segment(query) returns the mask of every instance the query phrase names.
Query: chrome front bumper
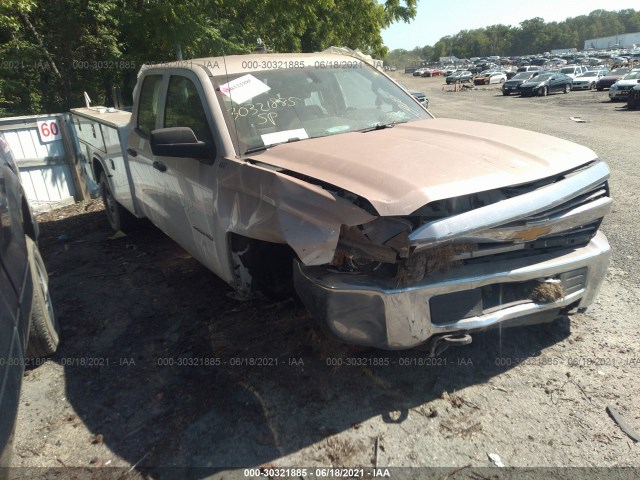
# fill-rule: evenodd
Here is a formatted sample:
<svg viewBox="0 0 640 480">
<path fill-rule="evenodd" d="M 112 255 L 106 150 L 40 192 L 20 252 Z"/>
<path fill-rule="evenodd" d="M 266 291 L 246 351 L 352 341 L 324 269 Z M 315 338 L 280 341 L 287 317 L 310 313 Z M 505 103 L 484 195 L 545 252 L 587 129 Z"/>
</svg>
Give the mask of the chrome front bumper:
<svg viewBox="0 0 640 480">
<path fill-rule="evenodd" d="M 307 267 L 297 261 L 294 266 L 294 282 L 297 293 L 309 311 L 332 334 L 342 341 L 384 349 L 407 349 L 423 343 L 436 334 L 479 331 L 500 325 L 530 324 L 548 321 L 549 315 L 567 308 L 585 308 L 592 303 L 605 276 L 611 249 L 604 234 L 599 232 L 586 246 L 573 250 L 499 262 L 468 265 L 446 273 L 427 276 L 418 284 L 403 288 L 394 288 L 369 277 L 327 272 L 325 267 Z M 475 315 L 451 321 L 432 318 L 431 298 L 443 295 L 473 290 L 486 286 L 558 277 L 563 282 L 579 274 L 573 272 L 581 272 L 578 284 L 571 279 L 571 288 L 565 288 L 566 295 L 553 303 L 537 303 L 531 300 L 484 310 Z"/>
</svg>

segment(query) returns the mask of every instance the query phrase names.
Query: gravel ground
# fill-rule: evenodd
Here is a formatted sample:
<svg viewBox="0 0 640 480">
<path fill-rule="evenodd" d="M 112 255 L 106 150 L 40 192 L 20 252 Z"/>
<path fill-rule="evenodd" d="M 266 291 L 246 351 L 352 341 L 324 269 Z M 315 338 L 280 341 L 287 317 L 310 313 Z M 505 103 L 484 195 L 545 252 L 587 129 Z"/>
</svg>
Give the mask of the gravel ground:
<svg viewBox="0 0 640 480">
<path fill-rule="evenodd" d="M 612 265 L 596 304 L 586 313 L 543 326 L 491 331 L 475 336 L 471 346 L 448 350 L 438 359 L 428 359 L 424 351 L 382 352 L 346 347 L 324 337 L 298 302 L 235 301 L 228 287 L 152 226 L 145 226 L 123 238 L 112 238 L 100 203 L 91 201 L 41 215 L 41 249 L 50 273 L 51 290 L 65 341 L 53 359 L 25 373 L 15 441 L 14 463 L 21 478 L 73 478 L 120 478 L 134 466 L 127 477 L 164 478 L 242 477 L 247 467 L 308 467 L 307 476 L 323 474 L 314 467 L 441 467 L 437 470 L 390 470 L 392 476 L 412 475 L 439 478 L 511 478 L 501 470 L 483 470 L 494 465 L 488 454 L 497 454 L 506 467 L 532 467 L 532 478 L 544 475 L 537 467 L 589 467 L 587 471 L 544 470 L 545 477 L 614 478 L 613 473 L 591 467 L 640 466 L 640 449 L 605 412 L 611 404 L 636 431 L 640 431 L 638 316 L 632 312 L 640 305 L 637 269 L 640 239 L 637 224 L 638 191 L 638 112 L 628 112 L 622 104 L 608 102 L 607 92 L 574 92 L 539 98 L 504 97 L 495 85 L 454 92 L 439 78 L 417 78 L 397 72 L 393 75 L 408 86 L 427 92 L 434 115 L 509 125 L 542 132 L 587 145 L 610 164 L 615 207 L 602 226 L 613 248 Z M 581 117 L 586 123 L 576 123 L 568 117 Z"/>
</svg>

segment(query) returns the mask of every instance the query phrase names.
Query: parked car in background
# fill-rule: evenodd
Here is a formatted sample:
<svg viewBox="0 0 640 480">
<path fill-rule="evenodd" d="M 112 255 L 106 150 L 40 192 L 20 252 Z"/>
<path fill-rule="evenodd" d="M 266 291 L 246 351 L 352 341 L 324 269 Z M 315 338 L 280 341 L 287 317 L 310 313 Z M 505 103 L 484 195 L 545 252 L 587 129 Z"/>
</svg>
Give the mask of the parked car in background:
<svg viewBox="0 0 640 480">
<path fill-rule="evenodd" d="M 5 140 L 0 137 L 0 413 L 0 478 L 5 474 L 10 462 L 13 435 L 18 408 L 21 383 L 27 359 L 43 357 L 56 351 L 59 341 L 59 325 L 55 319 L 48 287 L 48 275 L 37 245 L 38 227 L 24 192 L 16 164 Z"/>
<path fill-rule="evenodd" d="M 516 73 L 526 72 L 533 71 L 538 71 L 536 72 L 542 71 L 542 67 L 535 65 L 524 65 L 517 68 Z"/>
<path fill-rule="evenodd" d="M 622 68 L 617 68 L 612 70 L 605 76 L 599 79 L 596 85 L 596 89 L 599 91 L 610 88 L 611 86 L 625 75 L 630 72 L 630 69 L 624 67 Z"/>
<path fill-rule="evenodd" d="M 497 83 L 502 83 L 507 80 L 507 76 L 503 71 L 490 69 L 492 70 L 486 70 L 476 75 L 473 79 L 475 85 L 481 85 Z"/>
<path fill-rule="evenodd" d="M 419 91 L 409 90 L 409 93 L 417 100 L 426 108 L 428 108 L 429 102 L 429 100 L 424 92 Z"/>
<path fill-rule="evenodd" d="M 631 88 L 635 87 L 640 81 L 640 70 L 636 70 L 629 73 L 622 78 L 611 86 L 609 92 L 609 97 L 611 101 L 626 100 L 626 99 Z"/>
<path fill-rule="evenodd" d="M 424 67 L 416 69 L 413 73 L 413 76 L 422 76 L 423 73 L 428 69 Z"/>
<path fill-rule="evenodd" d="M 598 80 L 603 77 L 608 73 L 608 69 L 601 69 L 599 70 L 589 70 L 580 74 L 574 79 L 573 83 L 572 90 L 595 90 Z"/>
<path fill-rule="evenodd" d="M 459 71 L 452 74 L 446 77 L 446 83 L 449 84 L 456 83 L 471 82 L 473 78 L 473 74 L 467 70 Z"/>
<path fill-rule="evenodd" d="M 539 74 L 539 70 L 533 70 L 529 71 L 523 71 L 517 74 L 512 78 L 503 83 L 502 87 L 502 91 L 503 95 L 519 94 L 520 92 L 518 87 L 524 82 L 530 80 L 535 77 Z"/>
<path fill-rule="evenodd" d="M 442 69 L 438 68 L 434 68 L 430 70 L 430 75 L 428 75 L 429 76 L 441 76 L 445 73 L 444 72 Z M 423 76 L 427 76 L 427 75 L 424 75 L 423 73 Z"/>
<path fill-rule="evenodd" d="M 558 92 L 569 93 L 572 85 L 573 79 L 568 76 L 558 72 L 548 72 L 540 74 L 536 77 L 526 82 L 524 82 L 518 87 L 522 96 L 545 96 L 548 94 Z"/>
<path fill-rule="evenodd" d="M 559 72 L 572 78 L 576 78 L 579 74 L 583 73 L 588 70 L 586 66 L 578 65 L 573 65 L 575 66 L 570 66 L 559 68 Z"/>
<path fill-rule="evenodd" d="M 627 97 L 627 108 L 632 110 L 640 107 L 640 83 L 631 89 Z"/>
</svg>

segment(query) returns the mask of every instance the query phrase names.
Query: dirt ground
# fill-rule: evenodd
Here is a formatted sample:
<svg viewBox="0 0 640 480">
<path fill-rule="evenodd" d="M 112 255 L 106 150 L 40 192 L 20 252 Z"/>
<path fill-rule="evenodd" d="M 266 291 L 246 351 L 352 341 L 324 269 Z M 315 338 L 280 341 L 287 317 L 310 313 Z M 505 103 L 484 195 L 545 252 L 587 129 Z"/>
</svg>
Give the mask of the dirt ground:
<svg viewBox="0 0 640 480">
<path fill-rule="evenodd" d="M 502 469 L 484 470 L 495 465 L 489 454 L 497 454 L 506 467 L 532 467 L 532 479 L 543 475 L 537 467 L 583 467 L 589 470 L 544 469 L 546 478 L 614 478 L 613 472 L 592 467 L 640 467 L 640 446 L 625 435 L 605 410 L 610 404 L 640 433 L 640 355 L 638 351 L 639 263 L 640 241 L 637 214 L 640 193 L 638 135 L 639 112 L 628 112 L 622 104 L 609 102 L 607 92 L 574 92 L 539 98 L 503 97 L 495 85 L 453 93 L 442 78 L 417 78 L 397 72 L 393 75 L 408 86 L 427 92 L 434 115 L 509 125 L 551 134 L 589 146 L 611 165 L 614 208 L 602 227 L 614 249 L 609 273 L 596 303 L 588 312 L 544 326 L 496 330 L 474 336 L 472 345 L 448 350 L 438 359 L 428 359 L 425 351 L 381 352 L 343 346 L 325 337 L 297 301 L 235 301 L 229 288 L 155 228 L 146 225 L 122 238 L 112 238 L 99 201 L 66 207 L 40 216 L 41 249 L 50 274 L 50 288 L 63 331 L 63 344 L 53 359 L 25 373 L 15 441 L 14 460 L 16 478 L 225 478 L 245 475 L 244 467 L 307 467 L 308 473 L 288 471 L 276 476 L 323 476 L 315 467 L 440 467 L 432 470 L 390 470 L 391 477 L 414 476 L 425 478 L 508 478 Z"/>
</svg>

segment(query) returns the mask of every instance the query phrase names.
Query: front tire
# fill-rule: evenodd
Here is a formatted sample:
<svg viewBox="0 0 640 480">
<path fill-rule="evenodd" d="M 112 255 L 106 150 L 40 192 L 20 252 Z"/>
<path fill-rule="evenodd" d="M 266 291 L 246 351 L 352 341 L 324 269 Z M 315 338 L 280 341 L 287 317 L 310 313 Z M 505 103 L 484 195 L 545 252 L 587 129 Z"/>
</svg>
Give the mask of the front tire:
<svg viewBox="0 0 640 480">
<path fill-rule="evenodd" d="M 103 171 L 100 176 L 100 185 L 101 195 L 105 208 L 106 216 L 113 231 L 127 231 L 132 229 L 136 223 L 137 218 L 133 215 L 121 205 L 117 201 L 113 195 L 112 191 L 105 173 Z"/>
<path fill-rule="evenodd" d="M 567 84 L 566 84 L 564 88 L 564 92 L 562 93 L 567 94 L 569 93 L 571 89 L 571 85 Z"/>
<path fill-rule="evenodd" d="M 546 86 L 545 86 L 538 88 L 538 96 L 545 96 L 548 94 L 548 90 Z"/>
<path fill-rule="evenodd" d="M 33 281 L 33 287 L 32 306 L 30 316 L 30 322 L 29 337 L 27 349 L 27 356 L 34 358 L 49 356 L 56 351 L 60 340 L 60 326 L 54 315 L 50 293 L 48 287 L 48 277 L 46 269 L 37 245 L 28 235 L 26 239 L 30 271 Z"/>
</svg>

